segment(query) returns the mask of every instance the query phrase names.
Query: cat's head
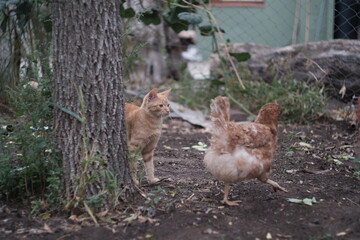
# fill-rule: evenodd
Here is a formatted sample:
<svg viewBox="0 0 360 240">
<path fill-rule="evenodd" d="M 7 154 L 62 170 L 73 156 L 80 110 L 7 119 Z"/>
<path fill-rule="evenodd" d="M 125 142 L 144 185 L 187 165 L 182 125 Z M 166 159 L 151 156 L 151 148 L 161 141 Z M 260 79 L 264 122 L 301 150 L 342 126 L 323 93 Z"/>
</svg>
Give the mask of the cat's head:
<svg viewBox="0 0 360 240">
<path fill-rule="evenodd" d="M 160 93 L 157 92 L 157 89 L 152 89 L 143 99 L 142 103 L 141 108 L 145 109 L 149 112 L 158 117 L 164 117 L 170 114 L 170 106 L 168 98 L 169 92 L 170 94 L 171 89 L 169 89 Z"/>
</svg>

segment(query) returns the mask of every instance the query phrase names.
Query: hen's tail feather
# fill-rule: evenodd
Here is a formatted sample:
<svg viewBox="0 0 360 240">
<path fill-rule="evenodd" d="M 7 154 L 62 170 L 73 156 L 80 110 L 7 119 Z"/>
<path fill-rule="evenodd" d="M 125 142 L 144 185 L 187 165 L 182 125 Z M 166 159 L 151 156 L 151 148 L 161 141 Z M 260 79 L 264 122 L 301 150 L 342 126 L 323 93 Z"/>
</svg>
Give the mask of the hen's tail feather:
<svg viewBox="0 0 360 240">
<path fill-rule="evenodd" d="M 217 133 L 220 129 L 225 129 L 228 121 L 230 120 L 230 103 L 228 98 L 219 96 L 212 100 L 211 106 L 210 104 L 211 109 L 211 113 L 210 117 L 212 122 L 212 126 L 213 132 L 213 134 L 215 129 Z"/>
</svg>

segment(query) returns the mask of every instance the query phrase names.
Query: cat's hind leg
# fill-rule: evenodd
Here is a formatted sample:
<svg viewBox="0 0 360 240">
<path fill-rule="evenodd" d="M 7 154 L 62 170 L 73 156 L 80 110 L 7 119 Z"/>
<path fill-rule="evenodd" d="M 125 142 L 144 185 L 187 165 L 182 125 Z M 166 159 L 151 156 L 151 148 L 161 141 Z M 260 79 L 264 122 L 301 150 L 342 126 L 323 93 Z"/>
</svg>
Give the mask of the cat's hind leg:
<svg viewBox="0 0 360 240">
<path fill-rule="evenodd" d="M 159 181 L 159 179 L 154 177 L 154 168 L 153 155 L 153 151 L 146 153 L 142 153 L 143 158 L 145 167 L 145 170 L 149 183 L 155 183 Z"/>
</svg>

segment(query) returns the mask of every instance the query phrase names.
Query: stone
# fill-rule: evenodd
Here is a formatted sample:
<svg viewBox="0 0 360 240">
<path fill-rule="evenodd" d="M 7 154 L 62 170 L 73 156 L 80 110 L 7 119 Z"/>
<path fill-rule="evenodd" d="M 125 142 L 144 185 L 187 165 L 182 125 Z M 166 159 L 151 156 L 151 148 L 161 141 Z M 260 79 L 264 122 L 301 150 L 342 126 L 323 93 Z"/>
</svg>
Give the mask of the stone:
<svg viewBox="0 0 360 240">
<path fill-rule="evenodd" d="M 319 82 L 324 84 L 327 94 L 343 101 L 348 102 L 360 95 L 360 40 L 355 40 L 336 39 L 327 41 L 311 42 L 281 47 L 270 47 L 252 43 L 236 43 L 228 45 L 230 52 L 233 53 L 250 52 L 251 58 L 245 63 L 248 67 L 254 76 L 261 77 L 266 81 L 272 81 L 274 77 L 281 78 L 291 75 L 297 80 L 310 82 Z M 224 51 L 223 45 L 220 51 Z M 341 94 L 339 93 L 342 88 Z"/>
</svg>

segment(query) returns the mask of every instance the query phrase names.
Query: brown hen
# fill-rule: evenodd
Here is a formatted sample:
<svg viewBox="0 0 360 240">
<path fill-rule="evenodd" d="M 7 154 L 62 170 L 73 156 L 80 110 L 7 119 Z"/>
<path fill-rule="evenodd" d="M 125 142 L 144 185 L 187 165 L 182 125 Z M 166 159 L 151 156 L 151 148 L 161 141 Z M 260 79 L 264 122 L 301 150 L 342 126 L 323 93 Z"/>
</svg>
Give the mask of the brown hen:
<svg viewBox="0 0 360 240">
<path fill-rule="evenodd" d="M 286 192 L 288 191 L 269 178 L 272 163 L 272 159 L 276 148 L 278 124 L 278 118 L 280 111 L 280 106 L 276 103 L 268 103 L 261 108 L 258 115 L 253 123 L 238 123 L 230 122 L 230 104 L 227 97 L 219 96 L 212 100 L 211 106 L 211 117 L 212 123 L 211 132 L 212 136 L 210 141 L 211 145 L 207 151 L 204 160 L 207 169 L 218 179 L 224 182 L 224 198 L 222 202 L 229 205 L 237 205 L 237 201 L 229 201 L 228 198 L 230 184 L 249 179 L 257 179 L 273 186 L 274 190 L 280 190 Z"/>
</svg>

